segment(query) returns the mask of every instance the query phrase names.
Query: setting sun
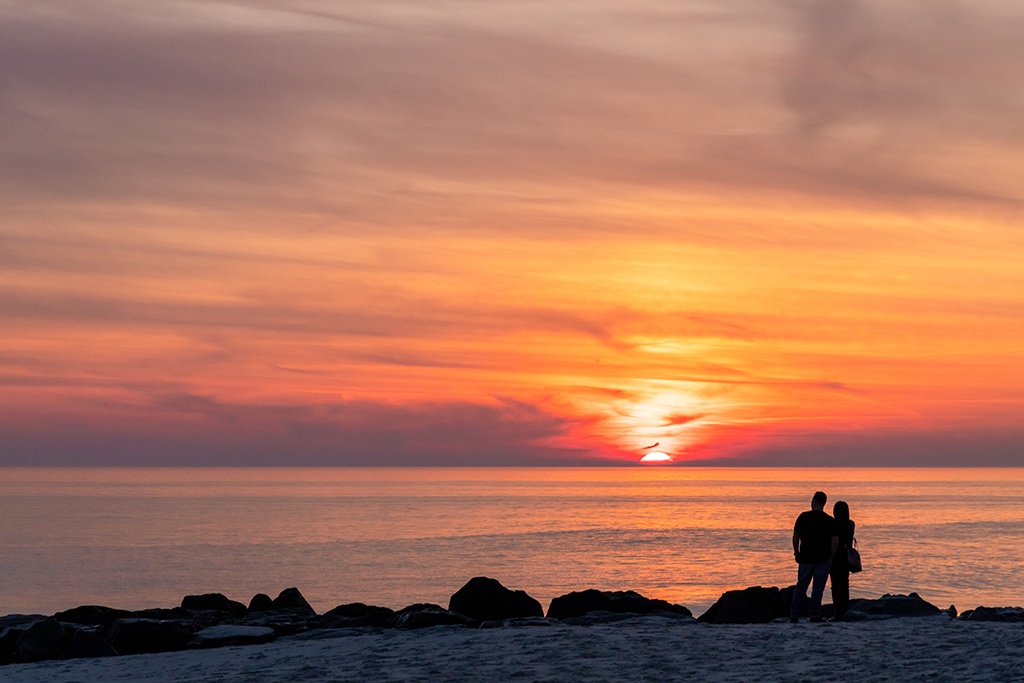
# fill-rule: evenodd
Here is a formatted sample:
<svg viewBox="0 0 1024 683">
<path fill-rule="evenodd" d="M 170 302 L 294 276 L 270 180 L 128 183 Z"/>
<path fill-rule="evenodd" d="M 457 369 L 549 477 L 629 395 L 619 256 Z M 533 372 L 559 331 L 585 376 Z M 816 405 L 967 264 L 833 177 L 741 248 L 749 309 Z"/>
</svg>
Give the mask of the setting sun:
<svg viewBox="0 0 1024 683">
<path fill-rule="evenodd" d="M 674 461 L 668 454 L 661 452 L 652 452 L 643 456 L 640 461 L 642 463 L 669 463 Z"/>
</svg>

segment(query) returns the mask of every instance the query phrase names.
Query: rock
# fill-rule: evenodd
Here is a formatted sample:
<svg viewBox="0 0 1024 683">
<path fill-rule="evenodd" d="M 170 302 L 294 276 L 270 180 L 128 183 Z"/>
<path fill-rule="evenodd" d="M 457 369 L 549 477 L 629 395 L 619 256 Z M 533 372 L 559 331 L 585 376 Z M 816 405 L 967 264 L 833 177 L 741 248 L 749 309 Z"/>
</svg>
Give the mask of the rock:
<svg viewBox="0 0 1024 683">
<path fill-rule="evenodd" d="M 184 649 L 192 639 L 193 631 L 187 624 L 177 621 L 135 618 L 119 619 L 113 623 L 107 636 L 107 640 L 121 655 L 168 652 Z"/>
<path fill-rule="evenodd" d="M 421 603 L 405 607 L 397 613 L 394 624 L 396 628 L 409 629 L 417 629 L 435 626 L 452 625 L 477 627 L 478 622 L 470 617 L 444 609 L 438 605 L 427 603 Z"/>
<path fill-rule="evenodd" d="M 191 616 L 190 620 L 196 630 L 213 626 L 228 624 L 234 624 L 240 620 L 231 613 L 220 610 L 187 610 Z"/>
<path fill-rule="evenodd" d="M 53 618 L 60 622 L 76 624 L 101 626 L 107 629 L 116 619 L 127 618 L 133 616 L 130 611 L 95 605 L 85 605 L 56 613 Z"/>
<path fill-rule="evenodd" d="M 198 595 L 189 595 L 182 598 L 181 607 L 191 611 L 220 611 L 229 613 L 233 618 L 242 619 L 248 611 L 246 605 L 230 599 L 218 592 Z"/>
<path fill-rule="evenodd" d="M 894 595 L 886 594 L 876 600 L 864 599 L 851 600 L 849 611 L 842 617 L 842 621 L 853 621 L 876 620 L 903 617 L 919 617 L 944 615 L 948 614 L 935 606 L 925 601 L 915 592 L 908 595 Z"/>
<path fill-rule="evenodd" d="M 273 629 L 279 636 L 292 635 L 303 632 L 315 625 L 316 615 L 311 616 L 292 610 L 283 609 L 277 610 L 249 612 L 239 623 L 245 626 L 265 627 Z"/>
<path fill-rule="evenodd" d="M 69 646 L 73 634 L 55 619 L 51 617 L 35 623 L 21 633 L 18 637 L 13 655 L 13 661 L 20 663 L 35 662 L 57 658 Z"/>
<path fill-rule="evenodd" d="M 266 611 L 273 609 L 273 601 L 267 594 L 259 593 L 254 595 L 248 606 L 248 613 Z"/>
<path fill-rule="evenodd" d="M 524 617 L 544 617 L 543 609 L 540 603 L 522 590 L 510 590 L 494 579 L 485 577 L 476 577 L 471 579 L 450 598 L 448 610 L 459 613 L 480 621 L 496 621 Z"/>
<path fill-rule="evenodd" d="M 60 659 L 74 659 L 116 656 L 120 653 L 102 637 L 96 633 L 83 630 L 75 630 L 68 647 L 61 655 Z"/>
<path fill-rule="evenodd" d="M 131 612 L 127 618 L 156 620 L 161 621 L 190 621 L 193 615 L 190 611 L 180 607 L 172 608 L 150 608 Z"/>
<path fill-rule="evenodd" d="M 0 630 L 0 665 L 9 663 L 13 661 L 15 651 L 18 639 L 29 628 L 29 624 L 22 626 L 18 626 L 6 627 Z"/>
<path fill-rule="evenodd" d="M 1024 622 L 1024 608 L 1020 607 L 986 607 L 980 606 L 972 610 L 967 610 L 960 617 L 960 619 L 969 621 L 988 622 L 1008 622 L 1015 623 Z"/>
<path fill-rule="evenodd" d="M 738 590 L 727 591 L 705 612 L 697 620 L 701 622 L 715 624 L 747 624 L 768 623 L 777 618 L 789 616 L 790 603 L 792 590 L 785 594 L 777 587 L 766 587 L 756 586 Z"/>
<path fill-rule="evenodd" d="M 24 626 L 26 628 L 34 623 L 45 619 L 47 615 L 36 615 L 13 614 L 0 617 L 0 632 L 9 627 L 20 627 Z"/>
<path fill-rule="evenodd" d="M 371 606 L 360 603 L 349 603 L 351 604 L 340 605 L 311 621 L 318 628 L 376 627 L 385 628 L 393 626 L 396 618 L 396 612 L 386 607 Z"/>
<path fill-rule="evenodd" d="M 581 617 L 592 611 L 619 613 L 647 614 L 655 611 L 659 611 L 692 616 L 690 610 L 683 606 L 670 603 L 663 600 L 647 598 L 634 591 L 618 591 L 612 592 L 590 589 L 580 592 L 573 592 L 553 599 L 548 610 L 548 617 L 562 620 L 573 617 Z"/>
<path fill-rule="evenodd" d="M 305 599 L 297 588 L 293 587 L 284 589 L 273 601 L 271 609 L 278 610 L 286 609 L 313 616 L 317 614 Z"/>
<path fill-rule="evenodd" d="M 259 644 L 269 642 L 278 638 L 277 634 L 272 628 L 240 625 L 219 625 L 206 628 L 196 633 L 188 647 L 195 648 L 209 648 L 229 646 Z"/>
</svg>

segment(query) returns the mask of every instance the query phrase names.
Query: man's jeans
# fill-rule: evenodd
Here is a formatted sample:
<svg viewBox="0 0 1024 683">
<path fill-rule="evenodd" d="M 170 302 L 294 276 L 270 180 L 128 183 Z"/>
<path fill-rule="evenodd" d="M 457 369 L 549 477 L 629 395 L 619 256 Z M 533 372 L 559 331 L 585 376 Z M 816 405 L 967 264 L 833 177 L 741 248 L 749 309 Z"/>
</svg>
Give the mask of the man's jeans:
<svg viewBox="0 0 1024 683">
<path fill-rule="evenodd" d="M 831 564 L 831 559 L 822 564 L 798 563 L 798 578 L 791 605 L 790 617 L 798 617 L 802 600 L 806 597 L 808 585 L 813 581 L 809 611 L 809 616 L 813 618 L 820 617 L 822 599 Z"/>
</svg>

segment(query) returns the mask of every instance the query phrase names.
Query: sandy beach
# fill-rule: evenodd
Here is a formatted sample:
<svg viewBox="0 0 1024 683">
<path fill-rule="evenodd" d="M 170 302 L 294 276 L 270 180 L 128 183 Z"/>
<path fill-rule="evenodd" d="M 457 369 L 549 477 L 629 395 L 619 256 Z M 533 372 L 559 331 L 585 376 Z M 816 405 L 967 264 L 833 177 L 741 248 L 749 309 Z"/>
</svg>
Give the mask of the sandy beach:
<svg viewBox="0 0 1024 683">
<path fill-rule="evenodd" d="M 4 666 L 2 673 L 8 683 L 95 681 L 145 681 L 149 683 L 211 681 L 456 681 L 637 681 L 670 680 L 734 681 L 858 680 L 871 681 L 1024 681 L 1024 624 L 966 623 L 943 616 L 854 623 L 733 625 L 714 625 L 650 616 L 590 626 L 553 625 L 486 629 L 442 626 L 413 631 L 356 629 L 335 629 L 288 637 L 263 645 L 86 660 L 58 661 Z"/>
</svg>

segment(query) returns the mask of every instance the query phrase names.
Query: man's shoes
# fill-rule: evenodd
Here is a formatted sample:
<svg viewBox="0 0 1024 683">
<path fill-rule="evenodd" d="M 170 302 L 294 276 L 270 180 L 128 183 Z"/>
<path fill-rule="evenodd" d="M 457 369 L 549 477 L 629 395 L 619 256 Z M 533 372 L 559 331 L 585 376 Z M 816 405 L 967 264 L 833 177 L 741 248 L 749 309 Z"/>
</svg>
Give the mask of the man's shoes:
<svg viewBox="0 0 1024 683">
<path fill-rule="evenodd" d="M 791 624 L 792 623 L 798 623 L 799 619 L 795 616 L 791 616 L 789 620 Z"/>
<path fill-rule="evenodd" d="M 809 621 L 811 622 L 809 623 L 823 623 L 824 620 L 819 616 L 815 617 L 810 617 Z"/>
</svg>

